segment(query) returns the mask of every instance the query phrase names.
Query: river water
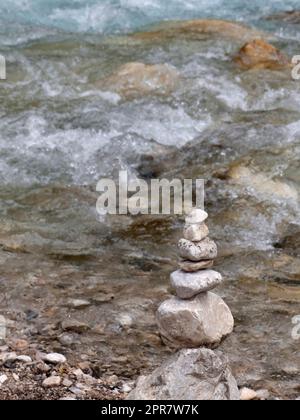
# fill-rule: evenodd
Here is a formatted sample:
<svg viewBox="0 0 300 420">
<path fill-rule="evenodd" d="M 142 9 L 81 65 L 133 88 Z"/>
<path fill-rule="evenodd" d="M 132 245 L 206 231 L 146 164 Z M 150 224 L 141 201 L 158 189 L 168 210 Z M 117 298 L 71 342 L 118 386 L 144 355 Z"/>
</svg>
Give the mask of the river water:
<svg viewBox="0 0 300 420">
<path fill-rule="evenodd" d="M 299 397 L 300 361 L 300 342 L 292 338 L 292 318 L 300 314 L 299 192 L 300 188 L 300 82 L 292 80 L 289 73 L 276 71 L 242 72 L 233 65 L 231 57 L 241 45 L 238 40 L 204 37 L 200 39 L 175 38 L 167 42 L 132 40 L 129 33 L 147 28 L 163 20 L 211 17 L 233 19 L 272 33 L 277 46 L 289 56 L 300 54 L 299 25 L 264 19 L 273 13 L 298 7 L 298 1 L 283 1 L 175 0 L 79 0 L 73 1 L 11 0 L 0 6 L 0 52 L 7 59 L 7 80 L 0 82 L 0 203 L 0 313 L 13 322 L 7 334 L 24 337 L 45 349 L 61 351 L 71 359 L 87 358 L 105 374 L 116 374 L 129 379 L 154 368 L 169 353 L 159 339 L 155 322 L 155 312 L 159 303 L 169 295 L 169 274 L 176 266 L 176 244 L 183 226 L 183 219 L 178 217 L 126 216 L 99 218 L 96 212 L 96 182 L 103 177 L 115 177 L 120 169 L 127 169 L 132 176 L 148 178 L 206 178 L 206 206 L 210 214 L 211 236 L 219 243 L 220 253 L 216 268 L 224 274 L 227 283 L 218 290 L 232 308 L 236 321 L 235 333 L 221 346 L 229 356 L 240 385 L 269 389 L 273 397 Z M 152 64 L 167 63 L 175 67 L 182 77 L 177 89 L 169 96 L 150 96 L 124 100 L 113 92 L 100 90 L 96 82 L 132 60 Z M 60 323 L 68 317 L 88 323 L 90 331 L 72 335 L 72 343 L 62 344 Z M 65 303 L 71 298 L 89 299 L 92 305 L 82 310 L 70 310 Z"/>
</svg>

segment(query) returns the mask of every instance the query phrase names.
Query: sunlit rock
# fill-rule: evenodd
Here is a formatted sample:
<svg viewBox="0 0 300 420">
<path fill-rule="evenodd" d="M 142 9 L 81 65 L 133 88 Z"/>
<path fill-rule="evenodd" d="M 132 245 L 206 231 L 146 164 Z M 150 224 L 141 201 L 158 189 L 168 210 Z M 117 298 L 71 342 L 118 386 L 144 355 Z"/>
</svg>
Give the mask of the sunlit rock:
<svg viewBox="0 0 300 420">
<path fill-rule="evenodd" d="M 234 60 L 241 68 L 246 70 L 253 69 L 263 69 L 278 70 L 288 68 L 290 64 L 288 58 L 276 48 L 262 39 L 256 39 L 252 41 L 245 44 L 240 50 L 238 54 L 234 59 Z"/>
<path fill-rule="evenodd" d="M 232 333 L 234 325 L 233 317 L 230 310 L 224 301 L 217 295 L 210 292 L 200 294 L 191 300 L 184 300 L 174 297 L 162 303 L 157 312 L 157 317 L 159 328 L 162 338 L 166 344 L 173 348 L 192 348 L 204 346 L 215 347 L 227 336 Z"/>
<path fill-rule="evenodd" d="M 99 87 L 106 90 L 110 90 L 117 93 L 124 98 L 129 98 L 143 96 L 152 94 L 163 95 L 169 95 L 176 87 L 179 80 L 179 73 L 172 66 L 165 64 L 148 65 L 136 62 L 132 62 L 122 66 L 114 73 L 103 81 L 98 82 Z"/>
<path fill-rule="evenodd" d="M 160 367 L 148 376 L 141 376 L 138 380 L 136 388 L 131 392 L 127 398 L 129 400 L 234 400 L 239 400 L 240 396 L 236 381 L 232 374 L 225 356 L 221 353 L 206 349 L 182 350 L 172 357 Z"/>
</svg>

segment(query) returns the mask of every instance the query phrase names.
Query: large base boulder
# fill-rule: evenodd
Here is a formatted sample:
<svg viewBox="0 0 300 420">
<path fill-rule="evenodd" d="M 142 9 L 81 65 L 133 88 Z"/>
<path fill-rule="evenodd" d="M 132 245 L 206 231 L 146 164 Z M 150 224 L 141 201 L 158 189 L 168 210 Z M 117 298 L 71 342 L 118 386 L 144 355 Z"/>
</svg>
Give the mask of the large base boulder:
<svg viewBox="0 0 300 420">
<path fill-rule="evenodd" d="M 221 297 L 211 292 L 203 293 L 190 300 L 184 300 L 174 297 L 162 303 L 157 312 L 157 320 L 161 336 L 166 345 L 172 348 L 178 349 L 185 348 L 194 348 L 204 346 L 215 347 L 227 336 L 232 333 L 234 325 L 234 320 L 230 310 Z"/>
<path fill-rule="evenodd" d="M 221 352 L 214 352 L 208 349 L 188 349 L 179 352 L 148 376 L 143 376 L 139 378 L 135 390 L 132 391 L 127 398 L 129 400 L 239 400 L 240 396 L 236 381 L 231 372 L 227 360 Z"/>
<path fill-rule="evenodd" d="M 261 39 L 257 39 L 247 43 L 243 46 L 234 60 L 241 68 L 246 70 L 253 69 L 260 69 L 279 70 L 288 68 L 290 66 L 290 62 L 286 56 L 273 46 Z"/>
</svg>

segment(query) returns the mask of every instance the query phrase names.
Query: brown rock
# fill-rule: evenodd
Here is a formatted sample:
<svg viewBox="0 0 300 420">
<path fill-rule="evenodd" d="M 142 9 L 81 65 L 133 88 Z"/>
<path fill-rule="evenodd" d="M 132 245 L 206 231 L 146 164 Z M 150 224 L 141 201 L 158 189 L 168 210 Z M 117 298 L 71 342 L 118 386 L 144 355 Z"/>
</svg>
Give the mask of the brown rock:
<svg viewBox="0 0 300 420">
<path fill-rule="evenodd" d="M 300 11 L 294 10 L 293 11 L 281 12 L 282 13 L 275 14 L 267 18 L 267 20 L 280 20 L 284 22 L 295 24 L 299 24 L 300 22 Z"/>
<path fill-rule="evenodd" d="M 179 38 L 190 39 L 201 39 L 209 37 L 224 37 L 244 42 L 250 39 L 262 37 L 268 37 L 268 34 L 256 30 L 239 23 L 228 21 L 212 19 L 199 19 L 197 20 L 175 21 L 164 22 L 161 24 L 154 27 L 152 31 L 138 33 L 133 35 L 132 38 L 143 41 L 158 42 L 160 43 L 166 41 Z"/>
<path fill-rule="evenodd" d="M 66 320 L 62 322 L 62 329 L 66 331 L 71 331 L 79 333 L 81 333 L 85 332 L 91 328 L 86 324 L 80 321 L 69 319 L 71 320 Z"/>
<path fill-rule="evenodd" d="M 151 94 L 166 95 L 171 93 L 175 89 L 179 79 L 179 75 L 176 69 L 166 64 L 148 65 L 136 62 L 132 62 L 122 66 L 113 74 L 104 80 L 99 82 L 98 84 L 100 88 L 112 91 L 117 93 L 124 98 L 129 98 L 143 96 Z"/>
<path fill-rule="evenodd" d="M 253 69 L 261 69 L 278 70 L 288 68 L 290 65 L 288 58 L 277 49 L 265 41 L 261 39 L 256 39 L 247 43 L 243 46 L 234 60 L 241 68 L 246 70 Z"/>
<path fill-rule="evenodd" d="M 206 269 L 211 268 L 212 268 L 214 264 L 214 260 L 208 261 L 193 262 L 186 260 L 181 260 L 179 263 L 179 265 L 180 269 L 186 272 L 191 273 Z"/>
</svg>

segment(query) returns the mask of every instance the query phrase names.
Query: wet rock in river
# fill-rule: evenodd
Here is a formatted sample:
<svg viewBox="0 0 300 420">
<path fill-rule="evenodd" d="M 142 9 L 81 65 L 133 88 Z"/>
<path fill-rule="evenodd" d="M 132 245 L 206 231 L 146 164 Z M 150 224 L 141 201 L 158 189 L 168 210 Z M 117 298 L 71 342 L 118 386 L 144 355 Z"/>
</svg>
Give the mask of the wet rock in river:
<svg viewBox="0 0 300 420">
<path fill-rule="evenodd" d="M 129 400 L 239 400 L 239 391 L 235 380 L 230 370 L 227 359 L 220 353 L 205 349 L 190 350 L 182 350 L 171 358 L 149 376 L 143 376 L 139 378 L 136 388 L 131 392 L 127 398 Z"/>
<path fill-rule="evenodd" d="M 132 38 L 138 40 L 152 42 L 150 43 L 161 42 L 181 38 L 195 40 L 210 37 L 224 37 L 238 41 L 245 42 L 250 39 L 264 37 L 268 37 L 268 34 L 262 32 L 251 28 L 239 23 L 235 22 L 213 19 L 195 19 L 197 20 L 174 21 L 164 22 L 160 25 L 156 25 L 151 31 L 138 33 L 133 35 Z"/>
<path fill-rule="evenodd" d="M 165 343 L 173 348 L 191 348 L 203 346 L 208 346 L 210 347 L 218 345 L 221 341 L 233 331 L 234 323 L 233 317 L 230 310 L 223 300 L 218 296 L 210 292 L 201 294 L 190 300 L 184 300 L 174 297 L 162 303 L 157 312 L 157 319 L 161 335 Z"/>
<path fill-rule="evenodd" d="M 288 11 L 275 14 L 268 17 L 267 16 L 267 20 L 278 20 L 289 23 L 295 24 L 299 24 L 300 22 L 300 11 L 296 10 L 292 10 L 294 11 Z"/>
<path fill-rule="evenodd" d="M 251 188 L 258 193 L 271 198 L 273 197 L 281 199 L 287 199 L 298 200 L 298 192 L 294 187 L 283 182 L 278 180 L 272 180 L 267 174 L 260 172 L 256 172 L 248 167 L 241 164 L 233 164 L 229 171 L 227 175 L 230 180 L 235 183 L 239 185 Z"/>
<path fill-rule="evenodd" d="M 246 70 L 255 69 L 262 69 L 277 70 L 289 68 L 290 64 L 289 59 L 275 47 L 261 39 L 257 39 L 247 43 L 243 46 L 234 60 L 241 68 Z"/>
<path fill-rule="evenodd" d="M 179 79 L 179 73 L 172 66 L 165 64 L 147 65 L 142 63 L 134 62 L 132 63 L 128 63 L 122 66 L 113 74 L 106 79 L 98 83 L 99 87 L 116 92 L 124 98 L 129 98 L 143 96 L 151 94 L 167 95 L 171 93 L 177 86 Z"/>
</svg>

